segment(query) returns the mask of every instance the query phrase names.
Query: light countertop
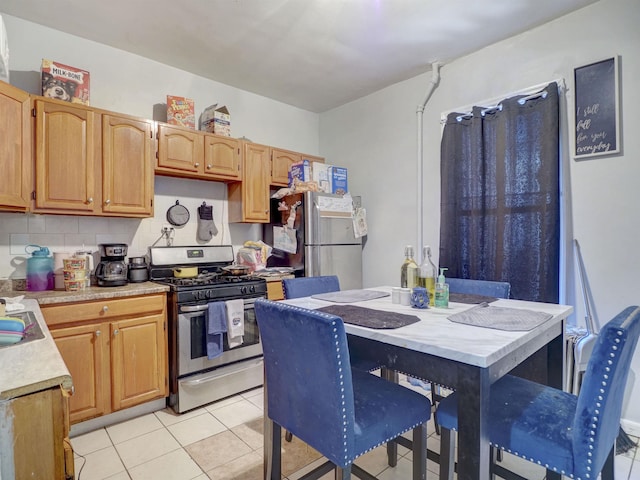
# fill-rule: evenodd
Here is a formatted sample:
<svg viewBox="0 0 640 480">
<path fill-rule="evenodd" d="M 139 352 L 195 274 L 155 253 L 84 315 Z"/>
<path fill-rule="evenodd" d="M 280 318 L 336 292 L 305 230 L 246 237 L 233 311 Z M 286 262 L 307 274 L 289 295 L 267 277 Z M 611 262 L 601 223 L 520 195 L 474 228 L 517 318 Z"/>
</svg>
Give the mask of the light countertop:
<svg viewBox="0 0 640 480">
<path fill-rule="evenodd" d="M 71 391 L 73 385 L 71 376 L 64 362 L 48 329 L 46 323 L 36 300 L 32 299 L 25 299 L 20 302 L 25 306 L 25 311 L 32 311 L 45 338 L 15 344 L 10 346 L 0 347 L 0 398 L 0 402 L 50 388 L 60 386 L 66 391 Z"/>
<path fill-rule="evenodd" d="M 50 290 L 46 291 L 35 292 L 11 290 L 0 291 L 0 296 L 5 297 L 15 297 L 24 295 L 25 299 L 34 299 L 41 305 L 77 302 L 113 298 L 117 298 L 168 292 L 170 287 L 152 282 L 142 282 L 140 283 L 129 283 L 123 286 L 115 287 L 102 287 L 94 286 L 77 291 Z"/>
</svg>

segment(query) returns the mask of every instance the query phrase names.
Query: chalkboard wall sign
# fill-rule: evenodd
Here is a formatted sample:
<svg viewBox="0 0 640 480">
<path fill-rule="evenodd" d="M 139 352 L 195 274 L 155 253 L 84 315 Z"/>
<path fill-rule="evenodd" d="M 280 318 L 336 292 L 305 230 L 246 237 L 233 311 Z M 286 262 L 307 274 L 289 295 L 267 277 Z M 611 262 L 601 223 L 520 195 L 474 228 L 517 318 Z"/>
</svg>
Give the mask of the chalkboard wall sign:
<svg viewBox="0 0 640 480">
<path fill-rule="evenodd" d="M 580 158 L 614 154 L 620 152 L 618 66 L 618 56 L 583 66 L 574 69 L 575 91 L 575 158 Z"/>
</svg>

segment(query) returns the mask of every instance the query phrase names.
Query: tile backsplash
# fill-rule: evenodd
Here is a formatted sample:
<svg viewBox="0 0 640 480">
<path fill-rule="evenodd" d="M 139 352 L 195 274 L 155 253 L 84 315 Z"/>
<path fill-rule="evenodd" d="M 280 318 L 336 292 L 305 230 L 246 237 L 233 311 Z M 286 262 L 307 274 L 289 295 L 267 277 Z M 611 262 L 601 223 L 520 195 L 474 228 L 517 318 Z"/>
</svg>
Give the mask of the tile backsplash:
<svg viewBox="0 0 640 480">
<path fill-rule="evenodd" d="M 147 254 L 148 246 L 165 246 L 167 241 L 162 237 L 162 227 L 169 224 L 166 218 L 166 212 L 177 200 L 190 211 L 190 219 L 186 225 L 174 228 L 172 237 L 173 245 L 209 245 L 234 244 L 234 251 L 247 240 L 259 240 L 261 231 L 258 225 L 228 225 L 227 191 L 225 183 L 163 177 L 155 177 L 154 217 L 142 219 L 64 215 L 46 215 L 0 212 L 0 279 L 18 280 L 26 278 L 26 245 L 33 244 L 47 247 L 53 252 L 74 252 L 82 249 L 97 252 L 100 243 L 125 243 L 129 245 L 128 256 L 142 256 Z M 197 240 L 198 215 L 197 209 L 204 202 L 213 206 L 214 221 L 218 232 L 208 243 Z M 96 265 L 99 259 L 96 252 Z"/>
</svg>

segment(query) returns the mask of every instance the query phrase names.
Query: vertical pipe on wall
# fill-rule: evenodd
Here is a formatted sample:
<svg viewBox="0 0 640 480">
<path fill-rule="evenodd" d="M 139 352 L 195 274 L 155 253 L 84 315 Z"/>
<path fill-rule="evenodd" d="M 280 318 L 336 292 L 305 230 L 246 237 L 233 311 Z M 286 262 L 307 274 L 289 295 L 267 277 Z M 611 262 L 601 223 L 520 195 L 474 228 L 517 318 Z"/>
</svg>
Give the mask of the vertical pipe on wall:
<svg viewBox="0 0 640 480">
<path fill-rule="evenodd" d="M 422 260 L 421 255 L 423 243 L 424 225 L 424 204 L 423 153 L 423 115 L 425 107 L 440 79 L 439 71 L 441 64 L 437 62 L 431 63 L 432 73 L 432 78 L 427 87 L 427 91 L 421 104 L 418 104 L 416 112 L 417 116 L 417 175 L 417 243 L 415 251 L 419 262 Z"/>
</svg>

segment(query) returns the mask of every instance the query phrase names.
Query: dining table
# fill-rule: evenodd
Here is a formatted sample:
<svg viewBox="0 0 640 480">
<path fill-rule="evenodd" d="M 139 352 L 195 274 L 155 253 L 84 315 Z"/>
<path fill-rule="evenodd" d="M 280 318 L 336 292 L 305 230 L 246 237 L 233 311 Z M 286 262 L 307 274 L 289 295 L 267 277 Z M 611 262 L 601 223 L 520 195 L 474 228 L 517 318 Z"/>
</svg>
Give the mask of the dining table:
<svg viewBox="0 0 640 480">
<path fill-rule="evenodd" d="M 364 326 L 361 321 L 350 322 L 349 315 L 343 315 L 351 357 L 372 361 L 385 366 L 386 371 L 407 374 L 456 391 L 458 396 L 458 443 L 457 476 L 459 480 L 489 480 L 491 459 L 488 432 L 488 424 L 491 384 L 508 373 L 515 374 L 561 389 L 564 385 L 565 325 L 567 318 L 573 311 L 573 306 L 509 299 L 490 299 L 480 303 L 467 303 L 463 296 L 457 303 L 453 294 L 447 308 L 418 308 L 392 302 L 390 285 L 344 292 L 333 296 L 314 295 L 283 301 L 307 309 L 336 308 L 354 306 L 372 310 L 367 317 L 378 319 L 369 326 Z M 280 480 L 278 467 L 273 468 L 275 460 L 279 463 L 280 452 L 274 452 L 274 442 L 279 448 L 280 442 L 272 438 L 273 426 L 268 418 L 267 403 L 265 393 L 264 470 L 265 480 Z M 515 320 L 530 315 L 546 314 L 544 319 L 531 324 L 514 322 L 464 323 L 455 320 L 486 307 L 479 313 L 496 315 L 496 320 L 510 314 Z M 391 321 L 396 317 L 411 319 L 411 323 L 399 326 L 383 321 L 387 316 Z M 560 475 L 547 470 L 547 479 L 559 479 Z"/>
</svg>

